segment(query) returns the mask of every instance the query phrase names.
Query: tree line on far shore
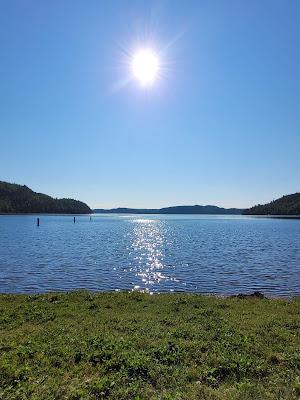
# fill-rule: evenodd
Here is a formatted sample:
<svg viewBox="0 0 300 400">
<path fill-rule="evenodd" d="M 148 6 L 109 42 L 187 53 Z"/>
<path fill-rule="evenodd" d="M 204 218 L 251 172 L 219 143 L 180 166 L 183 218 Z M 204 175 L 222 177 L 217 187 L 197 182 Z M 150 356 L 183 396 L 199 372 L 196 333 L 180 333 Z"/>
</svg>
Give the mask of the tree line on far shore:
<svg viewBox="0 0 300 400">
<path fill-rule="evenodd" d="M 9 213 L 39 213 L 68 214 L 87 214 L 93 212 L 87 204 L 77 200 L 64 198 L 62 199 L 57 199 L 41 193 L 37 193 L 24 185 L 13 184 L 0 181 L 0 213 L 4 214 Z M 93 210 L 96 212 L 123 213 L 144 213 L 151 214 L 155 213 L 164 214 L 234 214 L 255 215 L 289 215 L 300 216 L 300 193 L 293 194 L 284 196 L 267 204 L 261 205 L 260 204 L 246 210 L 238 209 L 226 209 L 213 206 L 184 206 L 168 207 L 160 209 L 137 209 L 121 208 L 108 210 L 100 209 Z"/>
<path fill-rule="evenodd" d="M 249 209 L 243 211 L 243 214 L 248 215 L 300 215 L 300 193 L 296 193 L 284 196 L 278 199 L 266 204 L 262 205 L 257 205 Z"/>
<path fill-rule="evenodd" d="M 4 182 L 0 182 L 0 213 L 6 214 L 7 213 L 43 213 L 76 214 L 87 214 L 92 212 L 88 205 L 80 201 L 72 199 L 56 199 L 44 194 L 35 192 L 26 186 Z"/>
</svg>

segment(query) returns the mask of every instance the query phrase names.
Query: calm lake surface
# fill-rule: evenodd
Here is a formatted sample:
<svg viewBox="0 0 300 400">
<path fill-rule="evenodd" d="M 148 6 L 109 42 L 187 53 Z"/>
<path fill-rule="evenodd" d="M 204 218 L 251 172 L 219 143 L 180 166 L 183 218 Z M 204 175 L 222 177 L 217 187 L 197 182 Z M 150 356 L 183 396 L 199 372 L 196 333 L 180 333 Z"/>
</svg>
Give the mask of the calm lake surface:
<svg viewBox="0 0 300 400">
<path fill-rule="evenodd" d="M 258 290 L 270 295 L 290 296 L 300 294 L 300 220 L 291 220 L 237 216 L 183 215 L 119 215 L 97 214 L 92 216 L 92 222 L 89 216 L 76 216 L 76 224 L 73 223 L 73 216 L 40 216 L 40 227 L 36 226 L 36 216 L 0 216 L 0 293 L 30 293 L 85 288 L 91 290 L 129 290 L 134 289 L 158 292 L 180 291 L 221 294 L 231 294 L 252 292 Z"/>
</svg>

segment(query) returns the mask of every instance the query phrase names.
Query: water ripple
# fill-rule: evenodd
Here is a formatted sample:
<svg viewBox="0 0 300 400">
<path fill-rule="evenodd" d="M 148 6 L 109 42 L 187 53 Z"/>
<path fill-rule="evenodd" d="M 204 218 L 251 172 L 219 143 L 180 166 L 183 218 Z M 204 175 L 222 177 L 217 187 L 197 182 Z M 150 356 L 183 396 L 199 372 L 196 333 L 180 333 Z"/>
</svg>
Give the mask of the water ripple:
<svg viewBox="0 0 300 400">
<path fill-rule="evenodd" d="M 259 290 L 267 294 L 286 296 L 300 294 L 300 220 L 290 220 L 251 218 L 236 216 L 164 216 L 94 215 L 90 223 L 89 216 L 77 216 L 75 225 L 71 216 L 40 216 L 41 224 L 39 228 L 35 224 L 36 216 L 0 216 L 0 292 L 27 293 L 86 288 L 92 290 L 142 290 L 150 292 L 179 291 L 226 294 L 231 294 Z"/>
</svg>

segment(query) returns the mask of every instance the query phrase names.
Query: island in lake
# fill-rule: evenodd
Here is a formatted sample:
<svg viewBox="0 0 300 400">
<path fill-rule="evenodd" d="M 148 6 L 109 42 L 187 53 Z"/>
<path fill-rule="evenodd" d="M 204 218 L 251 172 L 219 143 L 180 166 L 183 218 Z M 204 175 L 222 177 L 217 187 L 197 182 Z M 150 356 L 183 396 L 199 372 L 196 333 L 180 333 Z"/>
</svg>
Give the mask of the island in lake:
<svg viewBox="0 0 300 400">
<path fill-rule="evenodd" d="M 52 198 L 52 197 L 41 193 L 37 193 L 24 185 L 13 184 L 6 182 L 0 181 L 0 213 L 4 214 L 27 213 L 40 213 L 63 214 L 87 214 L 93 212 L 88 205 L 82 202 L 77 200 L 64 198 L 60 199 Z"/>
<path fill-rule="evenodd" d="M 243 209 L 231 208 L 228 209 L 211 205 L 204 205 L 206 206 L 198 205 L 194 205 L 190 206 L 174 206 L 157 209 L 146 209 L 124 208 L 102 209 L 94 209 L 93 211 L 96 213 L 114 213 L 137 214 L 221 214 L 232 214 L 239 215 L 243 213 Z"/>
</svg>

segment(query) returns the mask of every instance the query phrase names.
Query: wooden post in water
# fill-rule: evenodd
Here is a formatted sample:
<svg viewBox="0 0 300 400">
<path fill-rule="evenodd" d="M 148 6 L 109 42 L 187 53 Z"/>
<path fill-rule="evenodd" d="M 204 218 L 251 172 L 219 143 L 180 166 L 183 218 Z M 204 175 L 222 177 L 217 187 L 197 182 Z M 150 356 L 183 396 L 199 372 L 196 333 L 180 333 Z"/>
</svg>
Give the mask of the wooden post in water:
<svg viewBox="0 0 300 400">
<path fill-rule="evenodd" d="M 75 216 L 74 218 L 74 224 L 75 222 Z"/>
<path fill-rule="evenodd" d="M 92 218 L 90 215 L 90 223 L 92 219 Z"/>
<path fill-rule="evenodd" d="M 40 224 L 40 221 L 38 217 L 37 219 L 37 224 L 38 228 Z"/>
</svg>

